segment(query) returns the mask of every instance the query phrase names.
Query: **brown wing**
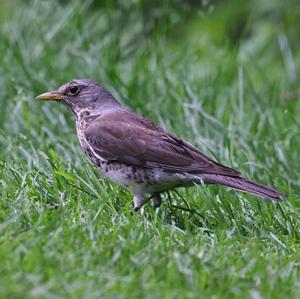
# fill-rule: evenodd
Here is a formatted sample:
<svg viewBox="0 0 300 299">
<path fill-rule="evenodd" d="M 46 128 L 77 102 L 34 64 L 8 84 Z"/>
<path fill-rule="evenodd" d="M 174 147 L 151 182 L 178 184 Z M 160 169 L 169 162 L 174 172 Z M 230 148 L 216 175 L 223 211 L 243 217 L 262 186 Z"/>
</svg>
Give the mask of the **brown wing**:
<svg viewBox="0 0 300 299">
<path fill-rule="evenodd" d="M 107 113 L 91 121 L 85 130 L 86 139 L 93 148 L 96 154 L 108 160 L 121 162 L 127 164 L 149 168 L 154 168 L 159 167 L 167 171 L 174 172 L 206 173 L 227 175 L 232 176 L 239 176 L 240 174 L 232 169 L 221 165 L 202 153 L 195 147 L 160 128 L 153 123 L 136 113 L 123 109 L 118 110 L 118 111 Z"/>
</svg>

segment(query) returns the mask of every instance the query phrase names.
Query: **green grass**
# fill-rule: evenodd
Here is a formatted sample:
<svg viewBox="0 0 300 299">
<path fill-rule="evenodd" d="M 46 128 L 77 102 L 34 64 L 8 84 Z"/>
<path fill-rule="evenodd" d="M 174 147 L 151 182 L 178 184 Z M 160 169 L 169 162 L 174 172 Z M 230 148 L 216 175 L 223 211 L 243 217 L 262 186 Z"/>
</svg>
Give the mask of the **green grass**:
<svg viewBox="0 0 300 299">
<path fill-rule="evenodd" d="M 300 184 L 299 148 L 300 144 L 299 31 L 300 7 L 297 1 L 228 1 L 203 1 L 203 6 L 191 1 L 165 1 L 159 6 L 153 1 L 119 1 L 0 1 L 0 8 L 0 213 L 0 298 L 300 298 L 300 206 L 299 202 Z M 277 204 L 271 204 L 251 196 L 216 186 L 195 187 L 164 195 L 164 205 L 156 212 L 148 205 L 142 213 L 132 214 L 132 195 L 109 181 L 98 182 L 100 175 L 88 162 L 81 151 L 75 134 L 73 117 L 64 107 L 55 103 L 40 103 L 33 98 L 38 94 L 56 87 L 74 78 L 96 79 L 126 105 L 150 118 L 169 130 L 188 140 L 210 155 L 227 165 L 240 170 L 245 176 L 276 187 L 289 194 L 286 200 Z"/>
</svg>

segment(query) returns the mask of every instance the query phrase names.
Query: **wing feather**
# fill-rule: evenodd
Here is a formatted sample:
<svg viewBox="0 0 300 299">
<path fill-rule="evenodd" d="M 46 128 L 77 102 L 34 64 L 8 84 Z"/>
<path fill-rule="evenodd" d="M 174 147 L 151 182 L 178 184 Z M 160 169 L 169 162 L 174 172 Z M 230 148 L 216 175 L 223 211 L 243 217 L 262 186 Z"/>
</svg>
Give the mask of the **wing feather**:
<svg viewBox="0 0 300 299">
<path fill-rule="evenodd" d="M 136 113 L 123 109 L 118 111 L 107 113 L 91 121 L 85 130 L 86 139 L 93 148 L 96 153 L 108 160 L 121 162 L 127 164 L 148 168 L 155 168 L 159 167 L 167 171 L 174 172 L 207 173 L 234 176 L 240 176 L 239 173 L 214 161 L 210 158 L 202 153 L 195 147 L 171 134 Z"/>
</svg>

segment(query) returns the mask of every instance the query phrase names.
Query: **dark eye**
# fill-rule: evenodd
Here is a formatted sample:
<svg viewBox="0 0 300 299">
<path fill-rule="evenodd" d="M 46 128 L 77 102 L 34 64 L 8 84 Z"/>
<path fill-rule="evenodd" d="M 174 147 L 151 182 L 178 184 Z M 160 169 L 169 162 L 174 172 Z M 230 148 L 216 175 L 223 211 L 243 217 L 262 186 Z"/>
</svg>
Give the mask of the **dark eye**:
<svg viewBox="0 0 300 299">
<path fill-rule="evenodd" d="M 70 95 L 74 95 L 78 94 L 79 90 L 79 87 L 77 86 L 71 86 L 68 91 L 68 92 Z"/>
</svg>

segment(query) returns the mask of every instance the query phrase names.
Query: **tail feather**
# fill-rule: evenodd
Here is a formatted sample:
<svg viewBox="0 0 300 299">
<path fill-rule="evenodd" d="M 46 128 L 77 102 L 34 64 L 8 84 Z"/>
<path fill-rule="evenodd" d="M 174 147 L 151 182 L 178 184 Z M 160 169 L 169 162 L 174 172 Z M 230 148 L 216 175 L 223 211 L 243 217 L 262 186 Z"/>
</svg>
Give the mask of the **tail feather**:
<svg viewBox="0 0 300 299">
<path fill-rule="evenodd" d="M 274 201 L 278 201 L 282 199 L 285 195 L 285 194 L 271 187 L 262 185 L 255 182 L 253 182 L 241 177 L 234 177 L 218 175 L 210 174 L 201 175 L 202 180 L 206 183 L 218 184 L 233 188 L 243 192 L 247 192 L 257 196 L 262 197 L 266 199 Z"/>
</svg>

